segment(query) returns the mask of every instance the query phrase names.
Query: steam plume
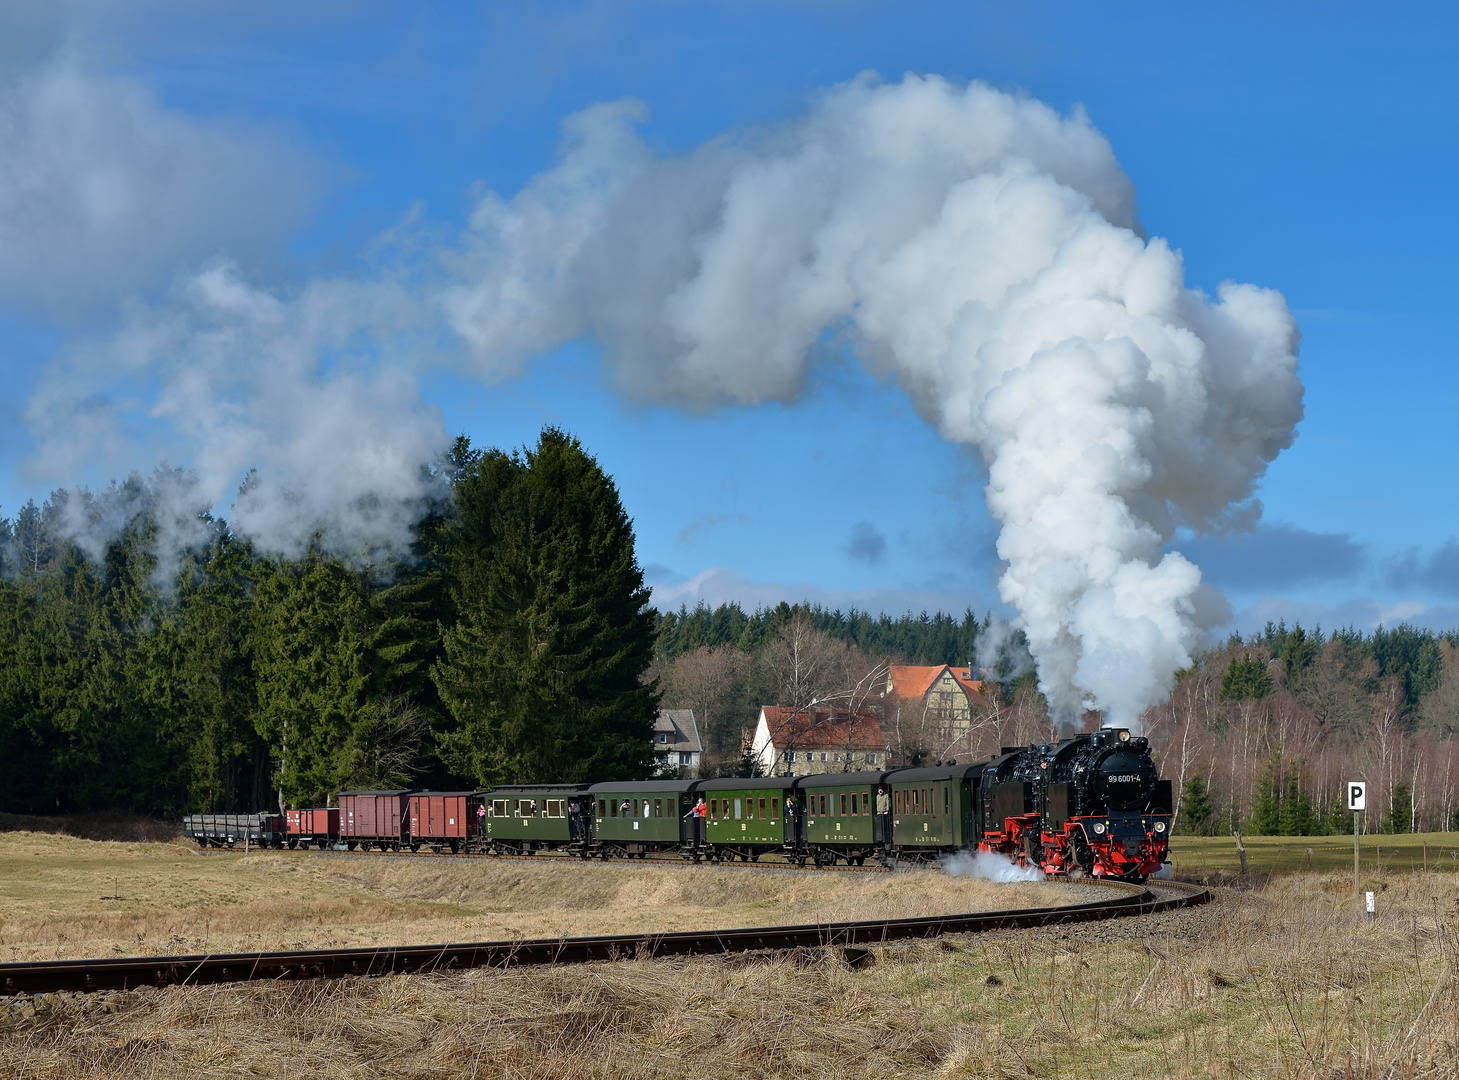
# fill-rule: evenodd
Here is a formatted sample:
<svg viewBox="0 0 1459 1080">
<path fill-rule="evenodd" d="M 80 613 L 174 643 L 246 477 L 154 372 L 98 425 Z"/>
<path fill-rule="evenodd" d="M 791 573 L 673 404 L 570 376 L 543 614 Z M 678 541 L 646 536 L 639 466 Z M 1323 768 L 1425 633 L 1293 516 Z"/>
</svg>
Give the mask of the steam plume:
<svg viewBox="0 0 1459 1080">
<path fill-rule="evenodd" d="M 484 200 L 460 253 L 460 269 L 475 280 L 446 290 L 444 310 L 484 372 L 498 375 L 538 349 L 591 332 L 600 342 L 628 393 L 694 408 L 792 398 L 827 345 L 844 341 L 873 369 L 894 375 L 945 437 L 978 447 L 988 467 L 987 504 L 1000 523 L 1001 597 L 1017 610 L 1055 717 L 1101 708 L 1110 722 L 1132 725 L 1190 661 L 1205 629 L 1224 620 L 1225 603 L 1181 554 L 1163 551 L 1180 525 L 1202 532 L 1249 524 L 1261 513 L 1253 487 L 1275 455 L 1290 444 L 1302 410 L 1295 325 L 1280 294 L 1249 285 L 1223 284 L 1214 299 L 1184 286 L 1181 258 L 1165 241 L 1142 236 L 1131 185 L 1106 142 L 1080 111 L 1063 118 L 1044 105 L 987 88 L 912 76 L 890 86 L 866 77 L 830 91 L 805 118 L 750 139 L 715 141 L 682 158 L 653 161 L 632 129 L 632 107 L 600 107 L 574 118 L 563 162 L 509 202 Z"/>
<path fill-rule="evenodd" d="M 234 507 L 233 524 L 271 549 L 294 552 L 320 527 L 364 548 L 404 544 L 415 512 L 436 493 L 424 465 L 448 445 L 440 415 L 421 402 L 412 369 L 430 355 L 498 380 L 538 352 L 588 334 L 598 341 L 625 393 L 694 409 L 794 398 L 814 363 L 851 351 L 872 370 L 897 379 L 944 437 L 979 448 L 988 468 L 987 505 L 1000 524 L 1001 596 L 1015 608 L 1056 719 L 1098 707 L 1110 722 L 1134 725 L 1227 609 L 1190 561 L 1166 548 L 1181 525 L 1201 533 L 1251 524 L 1261 513 L 1253 488 L 1303 415 L 1296 328 L 1280 294 L 1249 285 L 1223 284 L 1213 298 L 1185 287 L 1180 254 L 1140 230 L 1132 185 L 1089 119 L 985 87 L 912 76 L 890 85 L 866 77 L 827 92 L 807 115 L 774 130 L 717 139 L 682 157 L 657 159 L 634 129 L 644 112 L 636 103 L 600 104 L 568 120 L 562 161 L 509 200 L 486 193 L 460 238 L 430 259 L 414 251 L 371 281 L 316 281 L 288 296 L 251 286 L 225 261 L 203 268 L 158 309 L 138 309 L 114 341 L 76 345 L 56 359 L 27 407 L 38 475 L 74 475 L 87 462 L 125 460 L 146 440 L 157 458 L 194 464 L 203 503 L 221 501 L 252 466 L 259 477 Z"/>
</svg>

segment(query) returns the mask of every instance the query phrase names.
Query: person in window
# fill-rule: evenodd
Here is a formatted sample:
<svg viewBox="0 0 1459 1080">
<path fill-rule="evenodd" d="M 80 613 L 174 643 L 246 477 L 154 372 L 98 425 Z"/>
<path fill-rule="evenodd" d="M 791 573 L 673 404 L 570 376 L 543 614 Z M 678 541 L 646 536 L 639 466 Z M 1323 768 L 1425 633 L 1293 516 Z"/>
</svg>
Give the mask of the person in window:
<svg viewBox="0 0 1459 1080">
<path fill-rule="evenodd" d="M 687 818 L 695 818 L 702 819 L 707 817 L 707 805 L 704 797 L 701 795 L 696 803 L 684 816 Z"/>
<path fill-rule="evenodd" d="M 535 799 L 530 801 L 530 810 L 531 814 L 535 816 L 538 811 L 538 804 Z"/>
<path fill-rule="evenodd" d="M 632 817 L 630 800 L 626 799 L 621 802 L 620 812 L 623 817 Z"/>
</svg>

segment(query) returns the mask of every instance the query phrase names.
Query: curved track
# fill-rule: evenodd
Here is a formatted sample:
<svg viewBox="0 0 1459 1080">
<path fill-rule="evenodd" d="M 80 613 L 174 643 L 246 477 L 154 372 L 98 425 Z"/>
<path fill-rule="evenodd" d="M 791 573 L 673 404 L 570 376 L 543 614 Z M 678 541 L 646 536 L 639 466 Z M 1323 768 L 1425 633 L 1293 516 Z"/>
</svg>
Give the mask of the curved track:
<svg viewBox="0 0 1459 1080">
<path fill-rule="evenodd" d="M 1110 899 L 1072 905 L 917 918 L 615 936 L 574 937 L 420 946 L 32 962 L 0 964 L 0 994 L 126 989 L 137 986 L 236 982 L 258 979 L 305 979 L 429 972 L 487 966 L 500 967 L 821 947 L 846 947 L 848 961 L 865 955 L 865 947 L 894 940 L 1073 923 L 1147 914 L 1207 902 L 1211 894 L 1202 887 L 1172 882 L 1154 882 L 1146 887 L 1101 882 L 1117 895 Z"/>
</svg>

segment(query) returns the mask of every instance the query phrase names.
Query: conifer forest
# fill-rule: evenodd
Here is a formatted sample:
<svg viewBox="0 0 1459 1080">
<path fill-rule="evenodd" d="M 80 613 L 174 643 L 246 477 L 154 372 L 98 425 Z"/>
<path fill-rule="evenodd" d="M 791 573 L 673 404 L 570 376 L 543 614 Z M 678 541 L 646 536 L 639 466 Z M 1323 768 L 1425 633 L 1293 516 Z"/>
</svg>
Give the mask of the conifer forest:
<svg viewBox="0 0 1459 1080">
<path fill-rule="evenodd" d="M 512 452 L 475 449 L 464 436 L 441 464 L 447 495 L 421 511 L 410 550 L 384 553 L 342 549 L 323 533 L 306 550 L 285 555 L 257 550 L 220 519 L 202 513 L 203 538 L 172 555 L 162 537 L 172 473 L 134 476 L 99 493 L 66 488 L 0 522 L 0 810 L 38 814 L 113 808 L 167 817 L 191 810 L 242 811 L 320 804 L 346 787 L 471 787 L 525 780 L 572 782 L 653 775 L 652 724 L 659 707 L 694 708 L 704 746 L 703 772 L 744 771 L 743 739 L 762 705 L 816 702 L 883 709 L 882 727 L 895 762 L 917 764 L 954 753 L 935 723 L 892 718 L 881 699 L 890 664 L 956 665 L 983 679 L 984 692 L 957 756 L 1059 737 L 1018 634 L 990 633 L 990 616 L 908 613 L 898 617 L 783 603 L 749 612 L 736 603 L 655 611 L 634 550 L 634 532 L 612 479 L 576 438 L 548 427 L 535 446 Z M 1164 774 L 1177 783 L 1180 832 L 1308 835 L 1352 829 L 1337 800 L 1345 780 L 1369 781 L 1368 830 L 1398 832 L 1459 829 L 1459 636 L 1410 627 L 1331 631 L 1278 624 L 1207 650 L 1144 720 Z"/>
</svg>

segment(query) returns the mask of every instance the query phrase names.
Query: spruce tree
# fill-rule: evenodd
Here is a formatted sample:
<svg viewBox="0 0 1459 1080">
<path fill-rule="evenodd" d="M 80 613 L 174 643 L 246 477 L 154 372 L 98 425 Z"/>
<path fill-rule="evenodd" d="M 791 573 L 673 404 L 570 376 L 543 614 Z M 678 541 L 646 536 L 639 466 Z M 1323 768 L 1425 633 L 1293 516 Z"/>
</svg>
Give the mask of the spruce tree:
<svg viewBox="0 0 1459 1080">
<path fill-rule="evenodd" d="M 1197 772 L 1185 782 L 1182 794 L 1179 820 L 1177 824 L 1181 833 L 1194 836 L 1206 835 L 1209 824 L 1214 812 L 1205 779 Z"/>
<path fill-rule="evenodd" d="M 1278 756 L 1274 753 L 1258 782 L 1258 789 L 1248 830 L 1254 835 L 1279 835 L 1281 830 L 1281 794 Z"/>
<path fill-rule="evenodd" d="M 658 703 L 657 686 L 640 682 L 652 658 L 656 621 L 634 550 L 633 530 L 613 482 L 574 437 L 548 426 L 533 449 L 509 455 L 493 450 L 472 462 L 457 485 L 456 535 L 451 551 L 454 602 L 459 621 L 444 634 L 445 657 L 435 667 L 435 681 L 458 726 L 442 737 L 443 751 L 454 768 L 483 784 L 527 780 L 564 782 L 641 778 L 653 771 L 652 726 Z"/>
</svg>

